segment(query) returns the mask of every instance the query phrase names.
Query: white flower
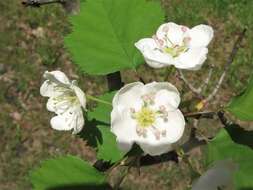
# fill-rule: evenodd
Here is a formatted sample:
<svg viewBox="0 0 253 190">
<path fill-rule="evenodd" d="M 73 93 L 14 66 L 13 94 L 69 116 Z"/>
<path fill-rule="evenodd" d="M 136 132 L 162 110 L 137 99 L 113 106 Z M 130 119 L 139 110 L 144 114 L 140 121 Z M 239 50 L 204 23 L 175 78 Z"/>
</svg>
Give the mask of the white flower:
<svg viewBox="0 0 253 190">
<path fill-rule="evenodd" d="M 184 117 L 178 107 L 180 100 L 179 92 L 173 85 L 167 82 L 153 82 L 145 85 L 140 82 L 137 82 L 126 85 L 117 92 L 113 99 L 113 109 L 111 115 L 111 131 L 116 135 L 119 148 L 125 152 L 129 151 L 134 143 L 138 144 L 142 148 L 145 153 L 152 155 L 159 155 L 172 150 L 172 144 L 178 141 L 182 136 L 184 131 L 185 123 Z"/>
<path fill-rule="evenodd" d="M 86 104 L 86 98 L 84 92 L 76 85 L 76 81 L 70 81 L 64 73 L 60 71 L 54 71 L 50 72 L 46 71 L 43 76 L 46 80 L 42 85 L 40 89 L 41 96 L 49 97 L 47 104 L 47 108 L 48 110 L 57 114 L 56 116 L 52 118 L 50 122 L 53 129 L 60 130 L 73 130 L 73 135 L 81 131 L 83 127 L 84 123 L 84 119 L 82 110 L 82 106 L 85 110 Z"/>
<path fill-rule="evenodd" d="M 160 68 L 168 66 L 173 65 L 177 68 L 181 69 L 196 70 L 200 69 L 206 58 L 208 51 L 207 46 L 213 37 L 213 30 L 211 26 L 205 25 L 199 25 L 194 27 L 190 29 L 188 27 L 169 22 L 160 26 L 157 31 L 153 38 L 145 38 L 138 41 L 135 45 L 142 53 L 144 57 L 147 64 L 154 68 Z"/>
</svg>

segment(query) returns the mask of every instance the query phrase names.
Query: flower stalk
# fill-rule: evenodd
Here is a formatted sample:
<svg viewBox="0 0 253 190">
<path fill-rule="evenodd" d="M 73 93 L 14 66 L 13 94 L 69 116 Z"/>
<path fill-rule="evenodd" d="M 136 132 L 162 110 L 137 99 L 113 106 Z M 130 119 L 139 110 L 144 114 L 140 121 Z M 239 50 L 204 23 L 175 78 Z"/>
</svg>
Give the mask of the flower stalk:
<svg viewBox="0 0 253 190">
<path fill-rule="evenodd" d="M 112 106 L 112 104 L 110 102 L 103 100 L 100 99 L 90 95 L 86 95 L 86 98 L 90 100 L 98 102 L 104 104 Z"/>
</svg>

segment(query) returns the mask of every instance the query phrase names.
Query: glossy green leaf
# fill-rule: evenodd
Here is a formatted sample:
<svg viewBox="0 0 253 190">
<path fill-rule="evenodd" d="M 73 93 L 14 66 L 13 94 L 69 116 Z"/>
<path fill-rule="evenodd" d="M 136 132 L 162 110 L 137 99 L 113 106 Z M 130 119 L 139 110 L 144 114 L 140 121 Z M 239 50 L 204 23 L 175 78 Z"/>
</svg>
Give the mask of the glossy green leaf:
<svg viewBox="0 0 253 190">
<path fill-rule="evenodd" d="M 236 188 L 236 189 L 251 188 L 253 187 L 253 183 L 252 179 L 253 173 L 253 166 L 252 162 L 253 158 L 253 153 L 252 149 L 247 146 L 242 145 L 234 143 L 229 135 L 225 129 L 221 129 L 221 130 L 218 134 L 208 145 L 208 161 L 211 163 L 215 161 L 228 159 L 232 159 L 239 167 L 238 171 L 235 172 L 235 176 L 234 180 Z"/>
<path fill-rule="evenodd" d="M 73 189 L 77 188 L 84 189 L 102 189 L 106 187 L 105 178 L 104 174 L 100 173 L 96 169 L 86 162 L 77 157 L 71 156 L 64 156 L 53 159 L 50 159 L 43 162 L 40 167 L 31 172 L 30 176 L 30 180 L 32 183 L 35 190 L 55 190 L 63 188 L 66 189 Z"/>
<path fill-rule="evenodd" d="M 232 99 L 232 100 L 228 106 L 227 109 L 229 111 L 237 117 L 242 120 L 249 121 L 253 121 L 253 76 L 249 83 L 247 89 L 240 95 Z"/>
<path fill-rule="evenodd" d="M 75 63 L 79 65 L 83 72 L 91 74 L 107 74 L 127 68 L 133 68 L 144 62 L 141 55 L 134 46 L 134 43 L 140 39 L 146 37 L 150 37 L 156 30 L 159 25 L 163 22 L 165 17 L 160 5 L 159 1 L 133 0 L 86 0 L 81 3 L 81 11 L 79 15 L 71 17 L 70 20 L 73 26 L 73 32 L 65 38 L 65 44 L 71 53 Z"/>
<path fill-rule="evenodd" d="M 124 154 L 124 153 L 119 150 L 117 144 L 115 135 L 111 132 L 109 127 L 107 126 L 97 126 L 102 136 L 102 141 L 98 142 L 97 151 L 97 158 L 100 159 L 114 163 L 115 162 L 116 162 L 122 158 L 123 158 Z"/>
</svg>

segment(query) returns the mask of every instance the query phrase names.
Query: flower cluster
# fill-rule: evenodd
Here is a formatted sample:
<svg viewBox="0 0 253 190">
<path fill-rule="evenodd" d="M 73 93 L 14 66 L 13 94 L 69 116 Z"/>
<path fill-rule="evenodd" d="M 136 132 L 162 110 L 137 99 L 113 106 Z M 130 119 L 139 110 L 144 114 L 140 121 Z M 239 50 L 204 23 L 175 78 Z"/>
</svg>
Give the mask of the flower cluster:
<svg viewBox="0 0 253 190">
<path fill-rule="evenodd" d="M 135 82 L 126 85 L 117 92 L 113 99 L 111 117 L 111 132 L 115 134 L 118 145 L 121 150 L 126 152 L 130 150 L 134 143 L 138 144 L 146 154 L 155 155 L 159 155 L 167 152 L 173 149 L 173 144 L 177 143 L 183 135 L 185 127 L 185 119 L 178 107 L 180 103 L 180 95 L 176 87 L 168 82 L 154 82 L 146 84 L 139 82 Z M 190 28 L 170 22 L 161 25 L 158 29 L 155 35 L 151 38 L 145 38 L 138 41 L 135 45 L 142 53 L 148 65 L 155 68 L 159 68 L 174 65 L 177 69 L 199 70 L 206 59 L 208 51 L 207 46 L 213 37 L 213 30 L 210 26 L 204 25 L 200 25 Z M 47 109 L 56 114 L 51 120 L 51 127 L 57 130 L 73 130 L 74 134 L 80 132 L 83 127 L 84 123 L 83 111 L 86 107 L 86 97 L 83 91 L 77 86 L 76 81 L 70 81 L 65 74 L 60 71 L 44 72 L 45 81 L 41 86 L 40 91 L 41 95 L 49 98 L 47 104 Z M 98 100 L 94 97 L 93 100 Z"/>
</svg>

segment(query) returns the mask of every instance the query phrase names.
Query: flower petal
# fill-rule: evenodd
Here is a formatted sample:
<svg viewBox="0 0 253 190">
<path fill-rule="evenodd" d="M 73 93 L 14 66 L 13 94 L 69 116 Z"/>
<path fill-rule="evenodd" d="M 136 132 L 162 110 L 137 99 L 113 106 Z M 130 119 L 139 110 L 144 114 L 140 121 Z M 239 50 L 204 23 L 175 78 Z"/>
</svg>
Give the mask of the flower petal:
<svg viewBox="0 0 253 190">
<path fill-rule="evenodd" d="M 86 100 L 85 93 L 78 87 L 74 85 L 73 84 L 72 88 L 74 91 L 80 103 L 85 110 L 86 107 Z"/>
<path fill-rule="evenodd" d="M 191 48 L 186 52 L 182 54 L 177 58 L 176 59 L 175 67 L 179 68 L 180 69 L 196 70 L 200 69 L 203 63 L 205 62 L 207 53 L 208 53 L 208 49 L 206 48 Z"/>
<path fill-rule="evenodd" d="M 183 41 L 184 33 L 182 30 L 182 26 L 176 24 L 172 22 L 169 22 L 167 25 L 169 29 L 168 28 L 167 36 L 173 44 L 181 45 Z"/>
<path fill-rule="evenodd" d="M 183 135 L 184 130 L 185 126 L 185 121 L 184 117 L 182 113 L 179 109 L 176 110 L 168 113 L 168 120 L 169 121 L 165 122 L 161 119 L 158 119 L 157 124 L 159 126 L 162 128 L 164 127 L 166 130 L 167 131 L 166 142 L 173 143 L 177 142 Z"/>
<path fill-rule="evenodd" d="M 204 24 L 200 25 L 199 25 L 192 28 L 189 32 L 190 38 L 191 36 L 191 41 L 189 43 L 190 47 L 205 47 L 209 44 L 213 37 L 214 33 L 213 28 L 207 25 L 202 25 Z"/>
<path fill-rule="evenodd" d="M 84 119 L 83 117 L 82 110 L 79 108 L 72 108 L 62 114 L 60 114 L 52 118 L 50 122 L 53 129 L 64 131 L 73 129 L 73 134 L 80 132 L 83 127 L 84 123 Z"/>
<path fill-rule="evenodd" d="M 68 78 L 63 72 L 56 70 L 57 71 L 52 71 L 50 72 L 46 71 L 43 76 L 48 80 L 56 84 L 65 86 L 65 85 L 69 86 L 71 84 Z"/>
<path fill-rule="evenodd" d="M 40 88 L 40 94 L 45 97 L 49 97 L 54 95 L 55 84 L 51 82 L 48 80 L 47 80 L 44 82 L 43 83 Z"/>
<path fill-rule="evenodd" d="M 158 141 L 155 137 L 153 133 L 149 130 L 146 138 L 140 138 L 136 140 L 136 143 L 142 148 L 145 153 L 152 155 L 159 155 L 167 152 L 171 150 L 172 150 L 173 144 L 174 143 L 175 143 L 182 137 L 184 132 L 185 122 L 183 114 L 181 113 L 179 109 L 176 110 L 171 112 L 169 112 L 168 120 L 169 121 L 165 122 L 161 119 L 159 119 L 155 125 L 159 131 L 165 129 L 166 131 L 166 137 L 161 137 Z"/>
<path fill-rule="evenodd" d="M 141 143 L 140 145 L 141 149 L 145 152 L 144 153 L 148 154 L 152 156 L 160 155 L 164 153 L 166 153 L 172 150 L 173 149 L 170 143 L 164 144 L 154 145 L 150 146 L 150 144 Z"/>
<path fill-rule="evenodd" d="M 153 83 L 146 84 L 145 87 L 145 93 L 156 93 L 155 100 L 155 106 L 158 107 L 162 105 L 164 105 L 172 107 L 172 109 L 176 109 L 178 106 L 180 102 L 180 95 L 176 87 L 170 83 L 168 82 L 151 82 Z"/>
<path fill-rule="evenodd" d="M 139 82 L 135 82 L 126 85 L 119 90 L 115 95 L 112 102 L 113 103 L 113 107 L 118 107 L 123 106 L 123 108 L 129 107 L 127 108 L 134 107 L 139 107 L 141 103 L 141 89 L 144 85 L 143 83 Z"/>
<path fill-rule="evenodd" d="M 118 107 L 114 107 L 111 113 L 111 130 L 117 137 L 117 143 L 120 149 L 125 152 L 128 152 L 131 148 L 137 135 L 136 132 L 136 126 L 135 122 L 131 119 L 130 115 L 129 110 L 122 110 L 120 111 L 116 108 Z"/>
<path fill-rule="evenodd" d="M 141 52 L 143 54 L 144 58 L 148 65 L 154 68 L 160 68 L 165 67 L 169 65 L 173 64 L 173 58 L 168 54 L 163 53 L 158 47 L 155 41 L 151 38 L 146 38 L 139 40 L 135 45 Z"/>
</svg>

